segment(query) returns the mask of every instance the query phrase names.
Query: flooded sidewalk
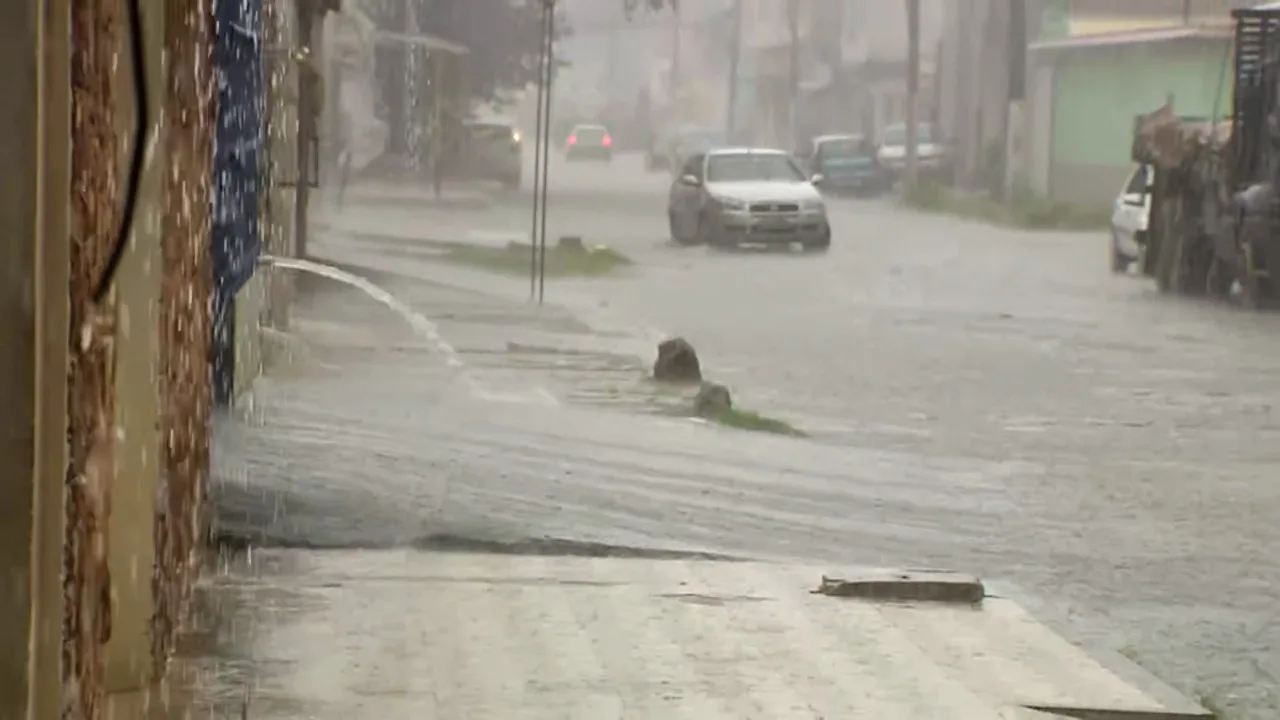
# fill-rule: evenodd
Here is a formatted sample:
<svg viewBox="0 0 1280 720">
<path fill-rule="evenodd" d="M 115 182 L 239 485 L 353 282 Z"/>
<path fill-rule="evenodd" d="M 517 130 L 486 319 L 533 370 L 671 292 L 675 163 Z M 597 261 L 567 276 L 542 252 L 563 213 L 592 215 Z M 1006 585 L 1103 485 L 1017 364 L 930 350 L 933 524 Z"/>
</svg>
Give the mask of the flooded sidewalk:
<svg viewBox="0 0 1280 720">
<path fill-rule="evenodd" d="M 631 642 L 614 636 L 602 647 L 591 633 L 611 627 L 645 628 L 647 614 L 600 625 L 588 605 L 572 611 L 559 594 L 539 594 L 550 576 L 559 590 L 605 587 L 602 609 L 625 593 L 702 595 L 675 564 L 661 571 L 661 592 L 593 567 L 553 567 L 547 556 L 707 553 L 751 559 L 758 573 L 777 564 L 806 569 L 782 590 L 757 576 L 736 576 L 737 596 L 769 591 L 802 598 L 824 569 L 871 566 L 944 568 L 999 577 L 1011 567 L 1042 568 L 1041 553 L 1016 541 L 1034 531 L 1008 494 L 1008 478 L 1036 470 L 1014 463 L 939 458 L 845 447 L 708 425 L 675 415 L 575 397 L 574 390 L 613 376 L 644 385 L 645 368 L 633 335 L 604 333 L 568 311 L 389 274 L 377 277 L 422 318 L 409 323 L 350 287 L 310 278 L 302 283 L 290 336 L 272 339 L 273 364 L 238 412 L 218 417 L 214 450 L 216 530 L 225 550 L 249 552 L 261 568 L 289 568 L 276 577 L 234 565 L 209 572 L 200 593 L 216 626 L 197 634 L 184 657 L 196 706 L 216 717 L 238 717 L 248 700 L 254 717 L 682 717 L 810 717 L 767 710 L 742 714 L 730 688 L 752 685 L 757 676 L 685 675 L 674 690 L 651 687 L 647 664 L 601 676 L 580 676 L 571 668 L 596 667 Z M 562 692 L 587 704 L 542 707 L 537 669 L 525 661 L 546 645 L 515 649 L 489 638 L 515 627 L 551 632 L 576 664 L 554 676 Z M 653 664 L 704 652 L 644 634 L 655 646 Z M 629 709 L 665 707 L 680 698 L 689 702 L 664 715 Z M 723 661 L 757 656 L 768 648 L 749 645 Z M 488 664 L 494 676 L 447 674 Z M 1042 536 L 1080 532 L 1080 528 L 1040 528 Z M 682 619 L 681 634 L 698 629 L 696 617 Z M 239 638 L 236 652 L 222 647 L 227 637 Z M 752 601 L 726 607 L 773 607 Z M 595 691 L 618 682 L 614 694 Z"/>
<path fill-rule="evenodd" d="M 552 555 L 395 551 L 276 551 L 234 558 L 200 591 L 199 610 L 206 623 L 197 629 L 203 656 L 181 660 L 178 670 L 201 691 L 190 698 L 191 717 L 330 720 L 502 718 L 607 720 L 789 718 L 953 718 L 957 720 L 1055 720 L 1086 717 L 1205 718 L 1209 716 L 1121 658 L 1091 659 L 1001 596 L 973 602 L 889 602 L 830 594 L 854 583 L 821 582 L 829 569 L 691 558 L 593 557 L 568 552 Z M 881 571 L 860 576 L 856 584 L 888 591 L 901 580 Z M 967 588 L 970 578 L 917 574 L 912 581 Z M 1080 709 L 1117 710 L 1126 714 L 1077 714 Z"/>
</svg>

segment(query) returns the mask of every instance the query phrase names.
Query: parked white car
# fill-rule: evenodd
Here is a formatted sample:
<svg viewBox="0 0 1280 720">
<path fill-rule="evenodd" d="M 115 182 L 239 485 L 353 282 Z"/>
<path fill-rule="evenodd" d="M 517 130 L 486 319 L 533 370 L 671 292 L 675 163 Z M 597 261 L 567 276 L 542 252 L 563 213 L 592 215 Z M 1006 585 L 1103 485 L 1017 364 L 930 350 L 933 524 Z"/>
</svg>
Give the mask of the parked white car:
<svg viewBox="0 0 1280 720">
<path fill-rule="evenodd" d="M 947 148 L 936 136 L 934 127 L 928 123 L 921 123 L 917 125 L 916 143 L 917 169 L 922 176 L 937 176 L 945 171 L 948 157 Z M 908 154 L 907 149 L 906 125 L 899 123 L 885 129 L 876 154 L 876 159 L 880 166 L 896 177 L 900 177 L 905 168 Z"/>
<path fill-rule="evenodd" d="M 1145 246 L 1145 236 L 1148 226 L 1151 204 L 1151 191 L 1154 180 L 1152 169 L 1146 165 L 1137 165 L 1130 174 L 1115 201 L 1111 222 L 1111 271 L 1116 274 L 1126 273 L 1132 264 L 1140 258 Z"/>
</svg>

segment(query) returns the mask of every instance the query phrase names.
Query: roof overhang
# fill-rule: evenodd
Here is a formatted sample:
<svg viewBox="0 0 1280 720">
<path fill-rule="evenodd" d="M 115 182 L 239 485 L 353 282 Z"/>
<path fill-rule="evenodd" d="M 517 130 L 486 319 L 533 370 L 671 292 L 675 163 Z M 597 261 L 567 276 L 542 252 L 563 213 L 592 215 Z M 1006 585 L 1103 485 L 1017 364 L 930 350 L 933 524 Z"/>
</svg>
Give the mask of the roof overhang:
<svg viewBox="0 0 1280 720">
<path fill-rule="evenodd" d="M 1093 34 L 1033 43 L 1028 48 L 1034 52 L 1065 52 L 1111 48 L 1139 47 L 1187 41 L 1228 42 L 1232 39 L 1232 28 L 1228 25 L 1201 26 L 1166 28 Z"/>
<path fill-rule="evenodd" d="M 375 33 L 375 42 L 380 45 L 406 45 L 423 48 L 429 51 L 440 52 L 457 55 L 465 55 L 469 53 L 469 49 L 462 45 L 448 41 L 438 37 L 424 34 L 409 34 L 380 30 Z"/>
</svg>

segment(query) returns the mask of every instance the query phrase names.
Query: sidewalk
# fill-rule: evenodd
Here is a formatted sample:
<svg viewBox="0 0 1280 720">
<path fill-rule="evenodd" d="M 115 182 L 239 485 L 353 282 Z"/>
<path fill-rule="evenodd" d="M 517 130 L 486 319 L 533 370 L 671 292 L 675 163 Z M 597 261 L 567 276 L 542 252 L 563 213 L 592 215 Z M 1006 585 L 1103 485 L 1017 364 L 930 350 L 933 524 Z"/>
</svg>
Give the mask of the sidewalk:
<svg viewBox="0 0 1280 720">
<path fill-rule="evenodd" d="M 188 675 L 204 675 L 206 692 L 194 698 L 192 717 L 339 720 L 718 720 L 828 718 L 991 720 L 1065 720 L 1069 718 L 1210 718 L 1122 660 L 1101 665 L 1041 626 L 1010 600 L 990 596 L 980 606 L 918 603 L 885 603 L 813 594 L 828 569 L 686 559 L 559 557 L 401 551 L 265 552 L 232 565 L 200 596 L 203 605 L 235 620 L 203 627 L 210 658 L 182 665 Z"/>
</svg>

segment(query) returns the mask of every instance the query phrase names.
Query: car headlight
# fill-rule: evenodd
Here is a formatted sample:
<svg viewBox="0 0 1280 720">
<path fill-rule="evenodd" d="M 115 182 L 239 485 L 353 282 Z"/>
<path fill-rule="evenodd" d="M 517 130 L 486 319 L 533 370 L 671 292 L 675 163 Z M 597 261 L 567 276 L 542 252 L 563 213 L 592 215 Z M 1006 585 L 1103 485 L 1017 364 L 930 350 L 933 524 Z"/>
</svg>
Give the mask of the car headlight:
<svg viewBox="0 0 1280 720">
<path fill-rule="evenodd" d="M 825 213 L 825 205 L 821 199 L 811 199 L 803 202 L 801 206 L 802 210 L 806 213 L 815 214 L 820 214 Z"/>
<path fill-rule="evenodd" d="M 742 212 L 747 209 L 747 205 L 744 201 L 733 198 L 719 197 L 714 200 L 722 210 L 728 212 Z"/>
</svg>

